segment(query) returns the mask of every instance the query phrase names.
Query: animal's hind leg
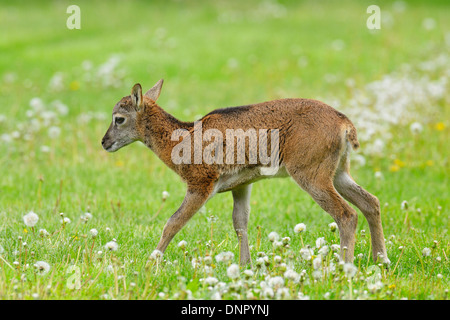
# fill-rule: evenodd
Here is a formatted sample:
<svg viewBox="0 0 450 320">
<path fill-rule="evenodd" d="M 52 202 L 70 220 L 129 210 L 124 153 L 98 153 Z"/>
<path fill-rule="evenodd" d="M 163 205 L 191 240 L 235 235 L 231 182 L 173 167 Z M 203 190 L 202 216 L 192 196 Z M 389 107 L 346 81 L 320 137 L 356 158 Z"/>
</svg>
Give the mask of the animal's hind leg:
<svg viewBox="0 0 450 320">
<path fill-rule="evenodd" d="M 352 262 L 354 257 L 355 235 L 357 224 L 357 213 L 339 194 L 334 188 L 332 180 L 332 172 L 331 166 L 327 167 L 325 163 L 321 163 L 315 170 L 304 170 L 294 167 L 287 168 L 290 175 L 304 190 L 308 192 L 317 203 L 327 212 L 331 215 L 338 225 L 340 236 L 341 256 L 348 262 Z"/>
<path fill-rule="evenodd" d="M 381 220 L 380 206 L 378 198 L 366 191 L 352 179 L 348 171 L 348 163 L 343 170 L 338 169 L 334 178 L 334 185 L 337 190 L 342 196 L 361 210 L 368 222 L 371 234 L 372 248 L 372 253 L 374 261 L 377 261 L 379 255 L 382 255 L 382 259 L 384 263 L 389 264 L 390 262 L 387 256 L 383 231 Z"/>
<path fill-rule="evenodd" d="M 240 265 L 244 265 L 251 262 L 248 240 L 247 230 L 250 211 L 250 197 L 252 185 L 247 185 L 241 186 L 232 190 L 233 199 L 234 201 L 232 219 L 233 217 L 233 225 L 240 242 Z"/>
</svg>

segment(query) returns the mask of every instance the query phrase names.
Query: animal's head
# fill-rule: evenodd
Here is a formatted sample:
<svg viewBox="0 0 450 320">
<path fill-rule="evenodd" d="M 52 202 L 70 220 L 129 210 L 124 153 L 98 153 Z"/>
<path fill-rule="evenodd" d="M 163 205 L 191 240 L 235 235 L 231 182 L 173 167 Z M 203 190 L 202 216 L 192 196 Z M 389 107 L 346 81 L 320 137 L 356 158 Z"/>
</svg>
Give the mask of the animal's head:
<svg viewBox="0 0 450 320">
<path fill-rule="evenodd" d="M 142 92 L 142 88 L 140 84 L 135 84 L 132 89 L 130 97 L 129 95 L 121 99 L 114 107 L 112 115 L 112 121 L 105 135 L 102 140 L 102 145 L 105 150 L 109 152 L 114 152 L 140 139 L 140 138 L 137 128 L 137 122 L 138 114 L 145 109 L 146 100 L 144 96 L 154 101 L 158 100 L 163 82 L 162 78 L 149 90 L 143 96 Z"/>
</svg>

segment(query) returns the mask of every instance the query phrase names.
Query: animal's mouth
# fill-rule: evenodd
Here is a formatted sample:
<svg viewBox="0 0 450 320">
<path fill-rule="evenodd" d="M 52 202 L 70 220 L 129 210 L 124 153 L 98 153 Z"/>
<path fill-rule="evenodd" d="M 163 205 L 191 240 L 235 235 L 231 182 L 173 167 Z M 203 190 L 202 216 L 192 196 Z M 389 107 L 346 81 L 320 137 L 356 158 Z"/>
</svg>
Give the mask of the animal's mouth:
<svg viewBox="0 0 450 320">
<path fill-rule="evenodd" d="M 117 150 L 118 149 L 114 147 L 118 144 L 115 142 L 114 141 L 111 145 L 107 146 L 105 146 L 103 145 L 104 150 L 106 150 L 108 152 L 113 152 Z"/>
</svg>

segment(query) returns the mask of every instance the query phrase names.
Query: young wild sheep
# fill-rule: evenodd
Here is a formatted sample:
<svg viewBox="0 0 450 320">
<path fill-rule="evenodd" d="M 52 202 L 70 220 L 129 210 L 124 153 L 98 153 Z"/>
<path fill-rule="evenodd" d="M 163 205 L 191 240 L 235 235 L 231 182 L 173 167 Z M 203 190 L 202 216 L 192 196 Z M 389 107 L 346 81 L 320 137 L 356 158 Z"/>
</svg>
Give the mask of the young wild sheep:
<svg viewBox="0 0 450 320">
<path fill-rule="evenodd" d="M 114 152 L 135 141 L 140 141 L 150 148 L 165 164 L 179 175 L 187 185 L 186 195 L 181 205 L 165 225 L 157 250 L 164 252 L 173 237 L 205 203 L 217 193 L 232 191 L 234 203 L 232 218 L 234 227 L 240 240 L 240 264 L 251 263 L 247 233 L 250 208 L 250 195 L 253 182 L 268 178 L 290 176 L 303 189 L 327 212 L 331 215 L 338 225 L 341 244 L 341 256 L 350 263 L 354 256 L 355 234 L 357 223 L 357 213 L 344 199 L 358 207 L 369 223 L 374 261 L 381 258 L 384 263 L 389 263 L 386 251 L 378 199 L 356 183 L 349 174 L 350 151 L 359 147 L 355 126 L 345 115 L 319 101 L 307 99 L 282 99 L 250 105 L 220 109 L 211 112 L 196 122 L 182 122 L 166 112 L 156 104 L 163 83 L 162 79 L 143 96 L 140 84 L 133 85 L 131 95 L 123 98 L 114 106 L 111 123 L 102 141 L 103 148 L 109 152 Z M 266 156 L 270 149 L 270 157 Z"/>
</svg>

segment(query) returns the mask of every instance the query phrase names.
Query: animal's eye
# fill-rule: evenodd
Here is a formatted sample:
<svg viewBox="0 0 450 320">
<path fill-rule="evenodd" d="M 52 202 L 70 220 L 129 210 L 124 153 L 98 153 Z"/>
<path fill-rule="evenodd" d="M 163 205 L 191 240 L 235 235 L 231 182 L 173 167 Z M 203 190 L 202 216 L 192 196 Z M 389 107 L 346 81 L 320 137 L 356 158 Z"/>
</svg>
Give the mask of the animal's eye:
<svg viewBox="0 0 450 320">
<path fill-rule="evenodd" d="M 125 120 L 125 118 L 121 117 L 116 117 L 115 119 L 115 123 L 121 125 L 119 124 L 123 124 Z"/>
</svg>

